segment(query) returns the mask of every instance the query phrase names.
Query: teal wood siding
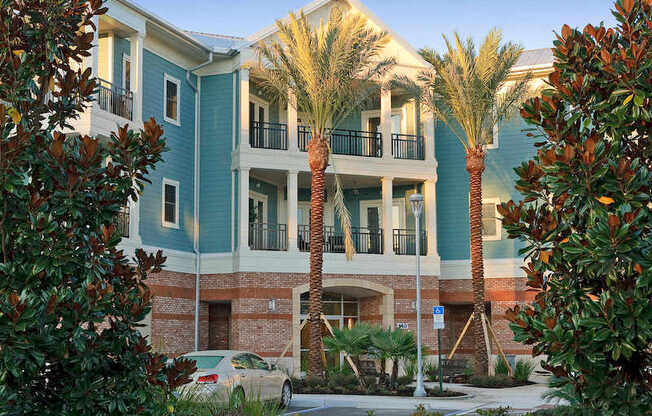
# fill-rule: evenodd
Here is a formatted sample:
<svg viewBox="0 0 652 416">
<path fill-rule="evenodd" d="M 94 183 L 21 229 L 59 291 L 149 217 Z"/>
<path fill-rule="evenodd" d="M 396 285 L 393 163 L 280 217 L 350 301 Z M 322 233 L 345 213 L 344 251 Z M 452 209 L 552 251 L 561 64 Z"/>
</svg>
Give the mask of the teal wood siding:
<svg viewBox="0 0 652 416">
<path fill-rule="evenodd" d="M 116 37 L 114 40 L 114 58 L 113 63 L 114 68 L 113 72 L 114 76 L 114 80 L 113 83 L 121 88 L 123 84 L 123 55 L 130 56 L 130 43 L 129 39 Z"/>
<path fill-rule="evenodd" d="M 143 119 L 148 120 L 151 116 L 162 126 L 169 151 L 163 154 L 164 160 L 147 176 L 153 184 L 146 186 L 140 201 L 140 232 L 143 244 L 183 251 L 192 251 L 194 214 L 193 200 L 194 174 L 194 117 L 195 107 L 194 92 L 185 80 L 185 70 L 149 51 L 144 49 L 143 54 L 144 73 L 143 88 Z M 179 182 L 179 229 L 162 227 L 162 181 L 164 177 Z M 164 121 L 164 73 L 166 73 L 180 80 L 180 126 Z M 191 82 L 196 83 L 196 76 L 191 76 Z"/>
<path fill-rule="evenodd" d="M 461 260 L 470 258 L 468 193 L 469 189 L 468 173 L 465 168 L 465 154 L 462 146 L 452 132 L 440 122 L 436 125 L 435 140 L 436 158 L 438 162 L 437 210 L 438 248 L 442 260 Z M 521 195 L 514 189 L 516 177 L 513 168 L 532 157 L 536 152 L 531 138 L 526 137 L 522 130 L 527 127 L 518 115 L 500 125 L 499 131 L 498 149 L 487 149 L 486 167 L 483 177 L 483 198 L 499 198 L 502 203 L 510 199 L 519 200 Z M 507 239 L 504 229 L 501 240 L 483 242 L 485 258 L 511 258 L 518 257 L 518 251 L 521 246 L 516 240 Z"/>
<path fill-rule="evenodd" d="M 277 186 L 250 176 L 249 185 L 249 190 L 267 196 L 267 217 L 263 222 L 273 225 L 279 223 L 287 223 L 287 221 L 277 220 L 278 196 L 278 190 Z"/>
<path fill-rule="evenodd" d="M 231 159 L 233 124 L 233 73 L 201 77 L 200 131 L 201 140 L 200 151 L 200 250 L 207 253 L 224 252 L 231 252 L 231 202 L 232 194 Z"/>
<path fill-rule="evenodd" d="M 353 111 L 342 120 L 338 126 L 335 126 L 340 129 L 356 130 L 361 130 L 361 111 Z"/>
</svg>

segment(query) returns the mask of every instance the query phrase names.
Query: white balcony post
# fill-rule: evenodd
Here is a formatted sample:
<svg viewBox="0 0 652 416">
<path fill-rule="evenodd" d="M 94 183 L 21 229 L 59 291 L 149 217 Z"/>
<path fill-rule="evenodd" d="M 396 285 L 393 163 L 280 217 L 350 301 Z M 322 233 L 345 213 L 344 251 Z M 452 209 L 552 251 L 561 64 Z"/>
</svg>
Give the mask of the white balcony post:
<svg viewBox="0 0 652 416">
<path fill-rule="evenodd" d="M 239 170 L 239 176 L 238 180 L 239 188 L 239 211 L 238 215 L 239 223 L 239 238 L 238 242 L 239 244 L 239 250 L 241 254 L 249 250 L 249 173 L 249 168 L 241 168 Z"/>
<path fill-rule="evenodd" d="M 130 83 L 130 88 L 133 94 L 133 118 L 134 122 L 139 123 L 143 121 L 142 111 L 143 97 L 143 54 L 144 34 L 139 32 L 138 32 L 130 37 L 130 58 L 131 62 Z"/>
<path fill-rule="evenodd" d="M 250 125 L 249 102 L 249 70 L 245 68 L 239 69 L 240 75 L 239 81 L 240 97 L 240 136 L 239 145 L 241 150 L 249 149 L 249 131 Z"/>
<path fill-rule="evenodd" d="M 86 57 L 84 64 L 85 68 L 91 68 L 93 77 L 98 77 L 99 57 L 99 17 L 95 15 L 92 19 L 93 24 L 94 24 L 96 29 L 93 36 L 92 45 L 89 51 L 90 56 Z M 93 30 L 90 26 L 86 26 L 86 32 Z"/>
<path fill-rule="evenodd" d="M 298 152 L 298 124 L 297 119 L 296 98 L 293 91 L 289 89 L 288 94 L 287 117 L 288 141 L 288 150 L 292 152 Z"/>
<path fill-rule="evenodd" d="M 393 202 L 393 184 L 392 186 L 393 178 L 391 177 L 382 177 L 382 220 L 384 252 L 385 255 L 394 255 L 393 248 L 393 220 L 392 216 L 393 208 L 392 210 Z"/>
<path fill-rule="evenodd" d="M 436 201 L 436 179 L 429 179 L 424 182 L 423 190 L 425 205 L 425 227 L 427 235 L 427 256 L 438 256 L 437 247 L 437 224 Z"/>
<path fill-rule="evenodd" d="M 429 110 L 422 113 L 424 131 L 423 133 L 424 137 L 425 155 L 425 160 L 430 161 L 435 160 L 435 122 L 433 114 Z"/>
<path fill-rule="evenodd" d="M 107 81 L 113 84 L 115 82 L 114 65 L 115 65 L 114 61 L 115 35 L 113 31 L 112 31 L 107 34 L 106 42 L 107 50 L 106 57 L 107 55 Z"/>
<path fill-rule="evenodd" d="M 288 251 L 293 252 L 298 252 L 298 222 L 297 218 L 298 214 L 298 171 L 288 171 L 287 176 L 287 211 L 288 217 L 287 222 L 288 244 Z"/>
<path fill-rule="evenodd" d="M 381 128 L 382 136 L 383 158 L 387 159 L 392 158 L 391 149 L 392 151 L 392 126 L 391 91 L 389 88 L 381 88 Z"/>
</svg>

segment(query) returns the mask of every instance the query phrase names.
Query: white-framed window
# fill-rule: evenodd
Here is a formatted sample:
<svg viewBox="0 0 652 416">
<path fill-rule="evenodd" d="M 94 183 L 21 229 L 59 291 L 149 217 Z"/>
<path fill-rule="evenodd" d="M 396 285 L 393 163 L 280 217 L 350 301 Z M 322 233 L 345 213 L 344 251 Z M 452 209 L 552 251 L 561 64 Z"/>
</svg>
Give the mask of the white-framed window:
<svg viewBox="0 0 652 416">
<path fill-rule="evenodd" d="M 492 241 L 501 240 L 502 228 L 502 220 L 501 222 L 496 206 L 501 203 L 499 198 L 486 198 L 482 200 L 482 234 L 483 240 Z"/>
<path fill-rule="evenodd" d="M 260 224 L 267 223 L 267 215 L 268 199 L 267 195 L 251 190 L 249 192 L 249 223 L 256 223 Z"/>
<path fill-rule="evenodd" d="M 381 118 L 381 110 L 365 110 L 361 112 L 361 122 L 362 120 L 361 130 L 382 133 Z M 392 134 L 400 134 L 406 130 L 406 120 L 401 108 L 393 108 L 391 112 L 391 116 Z"/>
<path fill-rule="evenodd" d="M 180 125 L 180 107 L 181 85 L 180 80 L 173 77 L 168 74 L 164 74 L 164 121 L 177 125 Z"/>
<path fill-rule="evenodd" d="M 266 101 L 254 95 L 250 95 L 249 100 L 249 112 L 250 122 L 269 122 L 269 103 Z"/>
<path fill-rule="evenodd" d="M 131 60 L 129 55 L 123 53 L 122 60 L 122 88 L 127 91 L 131 90 L 130 86 L 131 76 Z"/>
<path fill-rule="evenodd" d="M 162 187 L 162 227 L 179 229 L 179 182 L 167 178 L 163 178 Z"/>
</svg>

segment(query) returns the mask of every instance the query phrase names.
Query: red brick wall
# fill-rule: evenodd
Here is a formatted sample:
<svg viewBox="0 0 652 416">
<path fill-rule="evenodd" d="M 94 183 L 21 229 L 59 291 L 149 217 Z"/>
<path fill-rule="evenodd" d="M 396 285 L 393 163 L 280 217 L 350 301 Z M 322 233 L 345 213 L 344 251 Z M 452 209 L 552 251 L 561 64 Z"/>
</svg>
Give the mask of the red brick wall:
<svg viewBox="0 0 652 416">
<path fill-rule="evenodd" d="M 217 304 L 209 304 L 209 315 L 208 344 L 207 349 L 212 350 L 217 350 L 230 349 L 230 337 L 231 315 L 231 307 L 230 303 L 221 303 Z"/>
</svg>

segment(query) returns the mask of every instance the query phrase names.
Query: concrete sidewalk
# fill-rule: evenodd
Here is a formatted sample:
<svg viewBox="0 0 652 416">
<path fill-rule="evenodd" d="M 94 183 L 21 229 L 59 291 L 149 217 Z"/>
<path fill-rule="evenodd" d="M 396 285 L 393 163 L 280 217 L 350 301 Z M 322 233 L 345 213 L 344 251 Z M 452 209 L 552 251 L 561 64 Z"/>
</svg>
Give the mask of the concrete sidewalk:
<svg viewBox="0 0 652 416">
<path fill-rule="evenodd" d="M 526 386 L 502 389 L 475 388 L 457 384 L 444 383 L 444 388 L 473 395 L 468 398 L 421 398 L 386 396 L 321 395 L 317 394 L 296 394 L 292 401 L 292 406 L 305 407 L 343 407 L 369 409 L 396 409 L 413 410 L 418 404 L 422 404 L 428 409 L 439 409 L 458 410 L 454 414 L 461 414 L 481 408 L 505 406 L 520 410 L 533 410 L 543 407 L 547 404 L 541 396 L 549 388 L 544 384 L 537 384 Z M 427 388 L 438 388 L 438 383 L 426 383 Z"/>
</svg>

